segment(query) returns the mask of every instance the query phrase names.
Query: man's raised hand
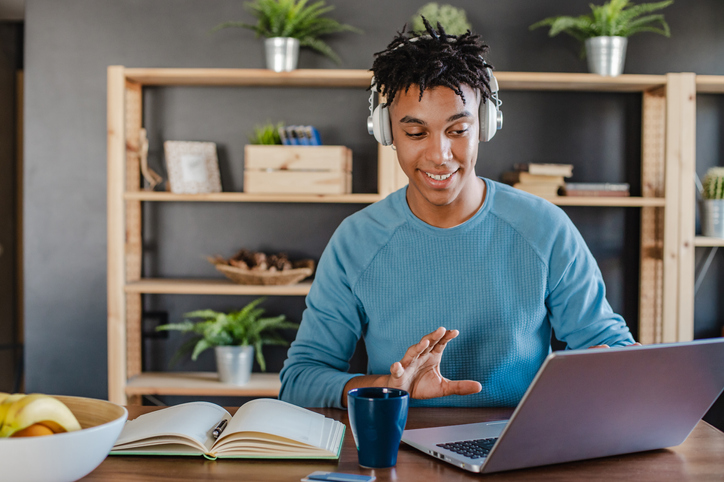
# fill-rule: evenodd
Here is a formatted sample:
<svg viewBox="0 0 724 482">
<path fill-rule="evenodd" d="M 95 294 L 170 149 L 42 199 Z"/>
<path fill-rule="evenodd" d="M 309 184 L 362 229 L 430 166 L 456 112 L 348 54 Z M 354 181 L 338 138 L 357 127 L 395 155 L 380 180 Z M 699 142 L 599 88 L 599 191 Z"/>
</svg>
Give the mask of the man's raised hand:
<svg viewBox="0 0 724 482">
<path fill-rule="evenodd" d="M 480 392 L 482 387 L 479 382 L 470 380 L 452 381 L 442 376 L 440 372 L 440 366 L 443 352 L 448 342 L 458 336 L 459 330 L 449 330 L 442 327 L 423 337 L 421 341 L 409 348 L 401 360 L 392 364 L 390 368 L 389 387 L 407 390 L 412 398 L 425 399 L 451 395 L 466 395 Z"/>
</svg>

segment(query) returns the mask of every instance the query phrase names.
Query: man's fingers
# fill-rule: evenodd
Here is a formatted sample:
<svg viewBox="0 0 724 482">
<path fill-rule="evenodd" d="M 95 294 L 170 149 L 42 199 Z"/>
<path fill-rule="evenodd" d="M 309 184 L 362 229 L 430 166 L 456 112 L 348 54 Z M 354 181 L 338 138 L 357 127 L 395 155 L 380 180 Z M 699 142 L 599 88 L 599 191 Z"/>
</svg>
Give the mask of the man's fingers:
<svg viewBox="0 0 724 482">
<path fill-rule="evenodd" d="M 453 395 L 468 395 L 477 393 L 482 390 L 482 386 L 479 382 L 470 380 L 462 380 L 460 381 L 447 381 L 444 388 L 444 396 Z"/>
<path fill-rule="evenodd" d="M 459 330 L 447 330 L 444 336 L 436 343 L 434 347 L 432 347 L 430 351 L 434 353 L 441 354 L 443 351 L 447 343 L 451 340 L 455 338 L 459 335 Z"/>
<path fill-rule="evenodd" d="M 404 370 L 405 371 L 401 363 L 400 362 L 396 362 L 391 365 L 390 370 L 392 377 L 400 379 L 404 374 Z"/>
<path fill-rule="evenodd" d="M 429 339 L 423 338 L 420 342 L 408 348 L 408 349 L 403 357 L 400 361 L 401 365 L 404 368 L 408 367 L 412 362 L 412 361 L 425 352 L 428 347 L 430 343 Z"/>
</svg>

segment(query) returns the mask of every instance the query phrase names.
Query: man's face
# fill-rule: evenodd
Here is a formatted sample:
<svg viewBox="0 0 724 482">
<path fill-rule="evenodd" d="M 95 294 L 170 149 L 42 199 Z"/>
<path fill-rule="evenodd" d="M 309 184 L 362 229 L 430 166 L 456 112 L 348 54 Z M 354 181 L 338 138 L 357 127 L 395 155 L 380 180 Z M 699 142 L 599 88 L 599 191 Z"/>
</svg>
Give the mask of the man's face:
<svg viewBox="0 0 724 482">
<path fill-rule="evenodd" d="M 450 214 L 457 208 L 464 210 L 473 204 L 476 210 L 482 199 L 474 200 L 472 196 L 480 196 L 479 182 L 474 169 L 477 159 L 479 136 L 478 106 L 480 98 L 473 89 L 466 85 L 461 86 L 466 102 L 450 88 L 440 87 L 425 90 L 421 101 L 419 97 L 419 87 L 413 84 L 407 93 L 403 91 L 398 92 L 390 108 L 393 140 L 400 166 L 409 179 L 407 198 L 411 209 L 417 215 L 429 213 L 434 215 L 442 210 Z"/>
</svg>

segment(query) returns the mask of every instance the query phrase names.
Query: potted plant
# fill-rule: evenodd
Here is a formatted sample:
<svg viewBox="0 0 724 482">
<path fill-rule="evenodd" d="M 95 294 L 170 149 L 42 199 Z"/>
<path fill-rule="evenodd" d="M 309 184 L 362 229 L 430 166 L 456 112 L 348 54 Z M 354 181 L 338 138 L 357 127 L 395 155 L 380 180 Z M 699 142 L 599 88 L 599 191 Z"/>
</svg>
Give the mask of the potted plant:
<svg viewBox="0 0 724 482">
<path fill-rule="evenodd" d="M 254 24 L 243 22 L 226 22 L 215 27 L 214 31 L 229 27 L 240 27 L 254 30 L 257 38 L 262 37 L 266 38 L 265 45 L 267 68 L 278 72 L 295 70 L 300 46 L 311 48 L 340 64 L 339 56 L 319 37 L 337 32 L 350 31 L 361 33 L 359 29 L 324 16 L 335 7 L 325 5 L 325 0 L 320 0 L 310 4 L 305 0 L 255 0 L 243 4 L 258 21 Z"/>
<path fill-rule="evenodd" d="M 216 353 L 217 368 L 221 382 L 242 385 L 248 382 L 253 364 L 254 353 L 262 371 L 266 371 L 266 365 L 262 350 L 263 345 L 289 345 L 276 331 L 282 329 L 297 329 L 299 324 L 286 321 L 284 314 L 274 317 L 261 317 L 266 310 L 258 307 L 266 298 L 258 298 L 239 310 L 226 313 L 209 310 L 199 310 L 184 314 L 185 320 L 181 323 L 161 325 L 156 330 L 175 330 L 184 333 L 194 333 L 193 337 L 184 343 L 177 352 L 172 362 L 191 352 L 191 359 L 195 361 L 202 352 L 213 347 Z"/>
<path fill-rule="evenodd" d="M 701 206 L 701 219 L 702 235 L 711 237 L 724 238 L 724 167 L 713 167 L 708 170 L 703 180 L 703 186 Z"/>
<path fill-rule="evenodd" d="M 251 145 L 283 145 L 279 131 L 284 128 L 284 123 L 279 121 L 276 125 L 269 121 L 264 124 L 255 126 L 253 134 L 248 137 Z"/>
<path fill-rule="evenodd" d="M 468 22 L 465 10 L 461 8 L 457 8 L 448 4 L 439 5 L 437 2 L 430 2 L 421 7 L 410 20 L 411 32 L 418 34 L 426 33 L 423 17 L 434 26 L 440 24 L 448 35 L 461 35 L 472 29 L 471 24 Z"/>
<path fill-rule="evenodd" d="M 673 0 L 635 5 L 628 0 L 611 0 L 599 6 L 591 4 L 592 13 L 576 17 L 566 16 L 559 16 L 547 18 L 530 26 L 531 30 L 544 26 L 550 26 L 549 36 L 552 37 L 564 32 L 584 43 L 585 47 L 583 53 L 587 56 L 589 71 L 600 75 L 615 76 L 622 74 L 628 37 L 641 32 L 653 32 L 669 37 L 670 29 L 662 14 L 650 14 L 671 5 Z"/>
</svg>

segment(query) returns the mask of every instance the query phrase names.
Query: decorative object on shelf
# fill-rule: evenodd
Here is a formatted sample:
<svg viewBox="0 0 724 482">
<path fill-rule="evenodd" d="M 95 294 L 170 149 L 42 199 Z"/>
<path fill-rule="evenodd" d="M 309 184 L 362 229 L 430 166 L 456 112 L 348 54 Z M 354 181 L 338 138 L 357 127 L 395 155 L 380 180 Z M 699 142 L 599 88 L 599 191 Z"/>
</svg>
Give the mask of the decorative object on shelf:
<svg viewBox="0 0 724 482">
<path fill-rule="evenodd" d="M 307 5 L 307 0 L 256 0 L 243 4 L 257 20 L 256 25 L 243 22 L 226 22 L 214 27 L 213 32 L 228 27 L 241 27 L 253 30 L 257 38 L 265 37 L 265 45 L 267 68 L 279 72 L 296 70 L 300 46 L 309 47 L 326 56 L 339 64 L 340 58 L 320 37 L 330 34 L 347 31 L 361 33 L 361 30 L 325 16 L 329 12 L 335 7 L 326 5 L 325 0 L 320 0 Z"/>
<path fill-rule="evenodd" d="M 274 146 L 246 145 L 244 165 L 244 192 L 251 193 L 284 194 L 349 194 L 352 190 L 352 151 L 344 146 Z"/>
<path fill-rule="evenodd" d="M 195 334 L 179 348 L 172 362 L 191 353 L 191 359 L 195 361 L 206 349 L 214 347 L 216 351 L 217 368 L 221 382 L 242 385 L 247 383 L 250 376 L 254 354 L 262 371 L 266 371 L 266 364 L 262 349 L 264 345 L 275 345 L 288 346 L 288 342 L 279 334 L 278 330 L 299 328 L 299 324 L 287 321 L 284 315 L 273 317 L 262 317 L 266 310 L 258 307 L 266 298 L 258 298 L 239 310 L 226 313 L 209 310 L 199 310 L 184 314 L 185 320 L 181 323 L 161 325 L 156 330 L 172 330 Z M 196 318 L 200 321 L 191 321 Z"/>
<path fill-rule="evenodd" d="M 282 145 L 282 140 L 279 133 L 284 131 L 284 122 L 279 122 L 275 124 L 268 120 L 265 124 L 255 126 L 253 135 L 249 136 L 249 142 L 254 145 Z"/>
<path fill-rule="evenodd" d="M 703 187 L 701 205 L 701 227 L 703 236 L 711 237 L 724 238 L 724 167 L 714 167 L 709 169 L 703 179 Z"/>
<path fill-rule="evenodd" d="M 589 72 L 607 76 L 619 76 L 623 71 L 628 37 L 641 32 L 653 32 L 669 37 L 670 29 L 662 14 L 649 14 L 672 4 L 673 0 L 635 5 L 628 0 L 611 0 L 601 5 L 589 5 L 593 13 L 576 17 L 566 16 L 549 17 L 530 26 L 531 30 L 544 26 L 550 26 L 549 36 L 554 37 L 563 31 L 584 44 L 585 48 L 582 52 L 588 59 Z"/>
<path fill-rule="evenodd" d="M 139 155 L 142 175 L 148 183 L 147 190 L 153 191 L 156 185 L 162 182 L 163 178 L 148 166 L 148 152 L 149 144 L 146 129 L 142 128 L 141 127 L 139 137 Z"/>
<path fill-rule="evenodd" d="M 305 126 L 298 125 L 294 126 L 289 126 L 278 130 L 282 145 L 294 145 L 317 146 L 322 145 L 321 138 L 316 128 L 310 125 Z"/>
<path fill-rule="evenodd" d="M 164 148 L 171 192 L 178 194 L 193 194 L 221 192 L 221 183 L 215 142 L 165 141 Z"/>
<path fill-rule="evenodd" d="M 573 166 L 569 164 L 533 163 L 516 163 L 514 166 L 515 171 L 504 172 L 502 176 L 502 181 L 516 188 L 541 197 L 548 198 L 556 197 L 560 187 L 564 185 L 566 177 L 571 177 Z"/>
<path fill-rule="evenodd" d="M 606 197 L 625 197 L 630 196 L 630 185 L 627 183 L 611 183 L 579 182 L 577 183 L 567 183 L 560 189 L 560 194 L 565 196 Z"/>
<path fill-rule="evenodd" d="M 472 29 L 472 25 L 468 22 L 465 10 L 461 8 L 457 8 L 451 5 L 447 4 L 440 5 L 435 2 L 430 2 L 421 7 L 413 16 L 410 20 L 410 30 L 414 33 L 422 33 L 426 31 L 422 18 L 426 19 L 434 26 L 441 25 L 447 34 L 452 35 L 461 35 Z"/>
<path fill-rule="evenodd" d="M 218 256 L 207 258 L 210 263 L 214 264 L 215 268 L 236 283 L 250 285 L 288 285 L 296 283 L 312 275 L 314 271 L 315 264 L 313 260 L 307 259 L 296 261 L 290 261 L 285 253 L 268 255 L 262 252 L 242 249 L 229 259 Z"/>
</svg>

